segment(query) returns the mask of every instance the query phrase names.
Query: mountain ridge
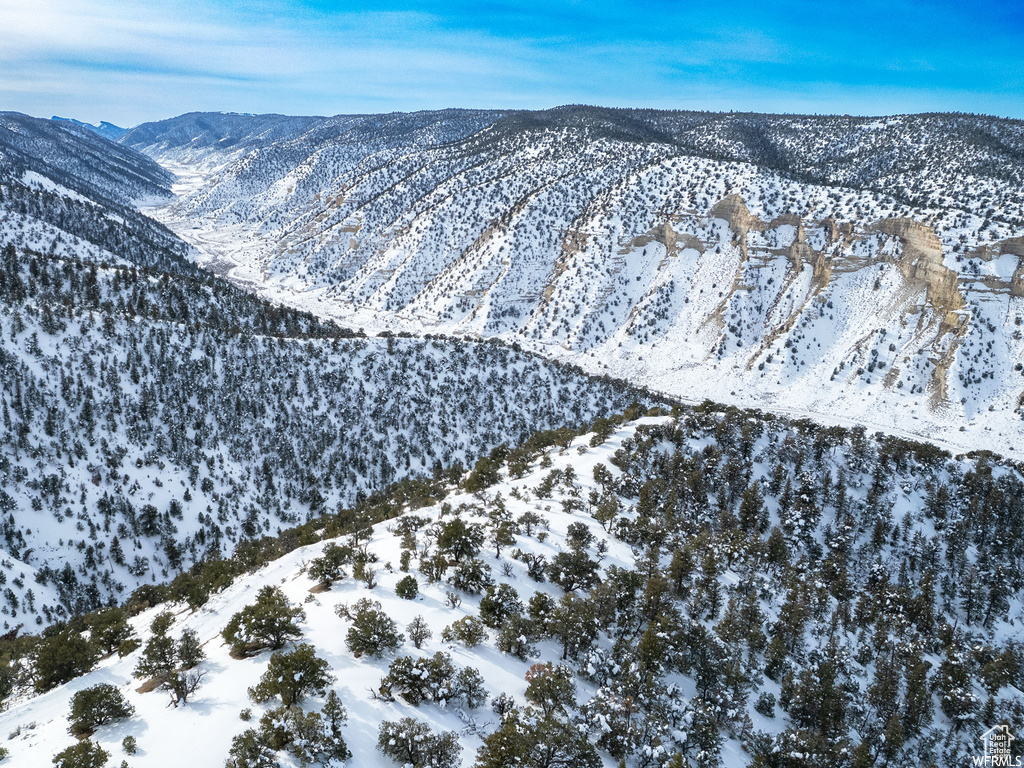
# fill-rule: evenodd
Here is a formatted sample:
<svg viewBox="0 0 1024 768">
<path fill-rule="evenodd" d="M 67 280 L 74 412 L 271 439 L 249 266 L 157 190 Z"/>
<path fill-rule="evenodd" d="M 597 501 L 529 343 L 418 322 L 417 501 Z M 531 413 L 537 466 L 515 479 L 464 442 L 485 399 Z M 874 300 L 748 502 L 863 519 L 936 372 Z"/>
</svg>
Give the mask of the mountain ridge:
<svg viewBox="0 0 1024 768">
<path fill-rule="evenodd" d="M 350 504 L 395 480 L 438 472 L 459 462 L 472 463 L 504 442 L 516 442 L 540 427 L 590 421 L 606 410 L 649 398 L 632 386 L 532 355 L 512 345 L 390 335 L 375 338 L 261 299 L 199 269 L 187 257 L 190 246 L 134 208 L 136 182 L 150 171 L 150 183 L 168 194 L 169 176 L 152 161 L 76 127 L 22 116 L 0 115 L 0 524 L 0 584 L 0 632 L 25 623 L 35 632 L 60 619 L 119 598 L 142 583 L 170 578 L 210 555 L 224 555 L 243 541 L 342 503 Z M 92 167 L 89 153 L 103 151 L 106 165 Z"/>
<path fill-rule="evenodd" d="M 53 121 L 58 121 L 67 122 L 89 130 L 111 141 L 116 141 L 130 130 L 106 121 L 101 121 L 97 124 L 83 122 L 76 119 L 57 116 L 49 118 Z"/>
<path fill-rule="evenodd" d="M 124 140 L 182 173 L 178 201 L 151 211 L 205 253 L 201 261 L 278 300 L 361 327 L 500 338 L 692 400 L 721 399 L 747 406 L 780 407 L 892 420 L 894 427 L 956 443 L 963 425 L 973 441 L 1019 456 L 1018 421 L 1024 414 L 1024 381 L 1013 367 L 1021 357 L 1024 205 L 1024 122 L 957 114 L 928 114 L 870 118 L 675 112 L 569 106 L 540 112 L 426 113 L 324 118 L 289 133 L 277 117 L 269 139 L 260 138 L 261 118 L 231 117 L 233 131 L 254 127 L 228 149 L 219 149 L 212 133 L 198 149 L 174 132 L 176 144 L 157 141 L 151 126 Z"/>
<path fill-rule="evenodd" d="M 801 766 L 809 760 L 848 767 L 883 757 L 919 764 L 958 765 L 975 753 L 978 736 L 994 721 L 1024 728 L 1019 641 L 1022 465 L 984 455 L 954 458 L 931 446 L 711 405 L 599 419 L 591 429 L 544 434 L 480 466 L 457 486 L 441 481 L 428 498 L 384 494 L 359 510 L 324 516 L 227 562 L 206 562 L 184 598 L 154 587 L 140 589 L 126 607 L 85 616 L 68 629 L 100 647 L 112 630 L 131 640 L 66 682 L 58 678 L 29 693 L 31 679 L 17 676 L 10 708 L 2 714 L 12 766 L 31 766 L 69 744 L 66 715 L 79 692 L 102 683 L 113 687 L 133 707 L 110 723 L 98 721 L 87 738 L 114 756 L 127 751 L 139 768 L 162 768 L 190 760 L 206 766 L 339 764 L 324 752 L 319 728 L 293 732 L 295 716 L 327 718 L 331 691 L 349 710 L 349 726 L 337 732 L 358 764 L 404 764 L 386 725 L 407 717 L 458 745 L 431 759 L 442 768 L 503 766 L 517 743 L 568 756 L 564 764 L 588 766 Z M 147 679 L 161 644 L 189 630 L 205 650 L 191 664 L 199 685 L 172 708 L 159 678 Z M 294 617 L 280 647 L 241 633 L 239 617 L 272 600 Z M 323 685 L 301 690 L 282 711 L 272 682 L 290 680 L 286 658 L 301 651 L 322 660 Z M 39 650 L 67 644 L 67 628 L 38 640 Z M 21 666 L 32 655 L 7 644 Z M 996 521 L 1011 535 L 989 536 Z M 186 726 L 201 736 L 181 741 Z M 542 767 L 529 753 L 520 762 Z"/>
</svg>

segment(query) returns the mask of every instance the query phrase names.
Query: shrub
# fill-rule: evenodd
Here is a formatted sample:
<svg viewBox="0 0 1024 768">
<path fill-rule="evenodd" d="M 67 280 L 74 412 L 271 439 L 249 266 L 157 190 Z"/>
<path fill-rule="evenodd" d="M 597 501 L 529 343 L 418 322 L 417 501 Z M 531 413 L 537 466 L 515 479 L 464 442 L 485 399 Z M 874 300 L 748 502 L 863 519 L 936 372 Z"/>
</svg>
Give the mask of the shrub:
<svg viewBox="0 0 1024 768">
<path fill-rule="evenodd" d="M 117 649 L 118 657 L 123 658 L 131 654 L 141 646 L 141 642 L 136 636 L 125 640 L 120 643 Z"/>
<path fill-rule="evenodd" d="M 477 754 L 476 768 L 503 768 L 514 765 L 524 768 L 541 768 L 545 766 L 571 766 L 575 768 L 600 768 L 602 762 L 595 748 L 575 724 L 550 716 L 542 716 L 534 710 L 521 711 L 514 709 L 506 713 L 498 729 L 487 736 Z"/>
<path fill-rule="evenodd" d="M 515 702 L 513 698 L 506 693 L 502 692 L 492 700 L 492 709 L 501 719 L 515 708 Z"/>
<path fill-rule="evenodd" d="M 233 738 L 225 768 L 280 768 L 280 764 L 265 737 L 254 729 L 249 728 Z"/>
<path fill-rule="evenodd" d="M 346 645 L 356 657 L 366 654 L 377 657 L 394 650 L 404 641 L 404 636 L 397 632 L 397 623 L 381 610 L 380 603 L 363 598 L 356 602 L 352 610 L 352 624 L 346 636 Z"/>
<path fill-rule="evenodd" d="M 34 686 L 37 693 L 41 693 L 51 689 L 91 670 L 96 658 L 96 653 L 93 646 L 76 631 L 66 628 L 55 630 L 48 636 L 44 631 L 44 636 L 37 646 L 33 660 L 34 676 Z"/>
<path fill-rule="evenodd" d="M 411 575 L 407 575 L 398 581 L 396 585 L 396 593 L 400 598 L 410 600 L 415 599 L 418 594 L 418 583 L 415 577 Z"/>
<path fill-rule="evenodd" d="M 590 442 L 590 447 L 595 447 L 606 441 L 614 433 L 615 427 L 615 423 L 606 418 L 600 417 L 593 422 L 589 431 L 593 433 Z"/>
<path fill-rule="evenodd" d="M 547 574 L 551 581 L 559 585 L 567 592 L 572 592 L 580 588 L 587 589 L 594 585 L 598 580 L 599 565 L 588 556 L 584 550 L 577 549 L 558 553 L 547 567 Z"/>
<path fill-rule="evenodd" d="M 0 662 L 0 704 L 14 691 L 18 676 L 16 671 L 8 662 Z"/>
<path fill-rule="evenodd" d="M 440 553 L 436 553 L 430 556 L 421 557 L 420 562 L 420 572 L 427 577 L 429 583 L 433 584 L 443 578 L 449 566 L 448 557 Z"/>
<path fill-rule="evenodd" d="M 324 548 L 321 556 L 313 559 L 307 567 L 307 572 L 310 578 L 322 585 L 329 586 L 335 581 L 346 576 L 343 566 L 353 561 L 353 548 L 347 545 L 341 546 L 330 542 Z"/>
<path fill-rule="evenodd" d="M 320 713 L 306 713 L 296 707 L 279 707 L 264 713 L 258 729 L 249 729 L 235 737 L 230 750 L 226 768 L 281 768 L 274 752 L 285 748 L 302 764 L 334 765 L 349 758 L 351 754 L 341 734 L 347 715 L 345 708 L 335 692 L 331 690 Z"/>
<path fill-rule="evenodd" d="M 466 616 L 448 625 L 442 632 L 441 639 L 445 642 L 461 642 L 466 648 L 471 648 L 485 641 L 488 636 L 483 622 L 471 616 Z"/>
<path fill-rule="evenodd" d="M 536 630 L 533 622 L 523 616 L 513 615 L 508 617 L 499 631 L 496 641 L 498 649 L 524 661 L 537 653 L 536 642 Z"/>
<path fill-rule="evenodd" d="M 282 707 L 268 711 L 261 719 L 259 735 L 260 740 L 273 750 L 288 749 L 303 766 L 312 763 L 326 765 L 334 760 L 342 761 L 349 757 L 350 753 L 343 739 L 334 737 L 330 728 L 319 714 L 314 712 L 306 713 L 299 708 Z"/>
<path fill-rule="evenodd" d="M 54 756 L 52 763 L 59 768 L 102 768 L 107 762 L 109 754 L 96 743 L 86 739 L 73 746 L 66 749 Z"/>
<path fill-rule="evenodd" d="M 166 635 L 173 625 L 174 617 L 170 611 L 164 610 L 155 616 L 150 626 L 151 633 L 154 635 Z"/>
<path fill-rule="evenodd" d="M 125 699 L 122 693 L 113 685 L 103 683 L 81 690 L 73 694 L 69 719 L 69 731 L 76 736 L 90 736 L 97 727 L 118 720 L 130 718 L 134 713 L 134 709 Z"/>
<path fill-rule="evenodd" d="M 766 717 L 773 718 L 775 715 L 775 710 L 776 698 L 773 693 L 766 691 L 760 694 L 754 705 L 754 710 Z"/>
<path fill-rule="evenodd" d="M 160 633 L 154 635 L 147 641 L 134 672 L 135 677 L 142 679 L 149 678 L 164 679 L 177 667 L 177 648 L 173 639 L 165 633 Z"/>
<path fill-rule="evenodd" d="M 177 659 L 182 669 L 188 670 L 193 668 L 199 664 L 205 657 L 205 653 L 196 631 L 190 628 L 186 628 L 182 632 L 177 645 Z"/>
<path fill-rule="evenodd" d="M 118 650 L 122 643 L 133 639 L 135 632 L 127 622 L 127 613 L 122 607 L 112 607 L 89 614 L 84 617 L 86 625 L 90 631 L 90 638 L 93 644 L 103 653 L 108 655 Z"/>
<path fill-rule="evenodd" d="M 199 670 L 176 670 L 162 681 L 161 688 L 169 692 L 171 699 L 171 704 L 176 707 L 180 704 L 185 704 L 200 686 L 206 674 Z"/>
<path fill-rule="evenodd" d="M 172 705 L 185 704 L 201 684 L 205 674 L 195 669 L 205 657 L 198 635 L 192 628 L 183 629 L 180 639 L 176 643 L 167 633 L 170 627 L 169 613 L 159 614 L 151 626 L 154 634 L 147 643 L 141 658 L 134 671 L 135 676 L 141 678 L 151 677 L 158 682 L 161 689 L 170 693 Z"/>
<path fill-rule="evenodd" d="M 483 677 L 478 670 L 472 667 L 464 667 L 456 676 L 456 688 L 458 696 L 468 708 L 477 708 L 486 703 L 488 696 Z"/>
<path fill-rule="evenodd" d="M 574 522 L 567 527 L 566 542 L 569 547 L 575 550 L 583 550 L 589 547 L 593 542 L 595 537 L 587 525 L 581 522 Z"/>
<path fill-rule="evenodd" d="M 129 755 L 135 755 L 137 751 L 137 741 L 134 736 L 128 735 L 122 741 L 122 748 L 125 753 Z"/>
<path fill-rule="evenodd" d="M 448 521 L 442 521 L 439 525 L 437 544 L 439 552 L 460 562 L 466 559 L 475 557 L 479 552 L 481 547 L 485 540 L 485 529 L 478 524 L 466 523 L 462 518 L 456 517 Z"/>
<path fill-rule="evenodd" d="M 279 696 L 284 706 L 290 707 L 298 703 L 307 695 L 322 695 L 334 679 L 329 672 L 329 664 L 324 660 L 317 657 L 313 646 L 309 644 L 302 644 L 289 653 L 278 651 L 273 653 L 266 671 L 257 685 L 249 690 L 249 695 L 256 703 L 264 703 L 275 697 Z"/>
<path fill-rule="evenodd" d="M 439 652 L 430 658 L 416 658 L 409 656 L 402 656 L 395 659 L 390 665 L 388 673 L 382 680 L 380 686 L 381 690 L 400 697 L 413 706 L 418 706 L 425 701 L 437 701 L 443 704 L 454 695 L 456 669 L 449 655 Z"/>
<path fill-rule="evenodd" d="M 282 648 L 288 640 L 300 637 L 303 633 L 296 622 L 306 619 L 302 607 L 292 606 L 282 591 L 277 587 L 268 585 L 262 588 L 257 595 L 256 603 L 246 607 L 232 616 L 222 633 L 223 638 L 227 641 L 236 655 L 253 655 L 265 649 L 276 650 Z"/>
<path fill-rule="evenodd" d="M 358 579 L 364 582 L 367 589 L 374 589 L 377 584 L 377 570 L 365 564 L 361 564 L 357 562 L 357 567 L 354 571 L 354 576 Z"/>
<path fill-rule="evenodd" d="M 493 629 L 498 629 L 509 615 L 522 613 L 523 606 L 515 589 L 506 583 L 502 583 L 494 587 L 489 587 L 485 596 L 481 599 L 480 608 L 480 617 L 484 624 Z"/>
<path fill-rule="evenodd" d="M 482 676 L 473 668 L 457 669 L 448 654 L 438 652 L 429 658 L 399 657 L 391 663 L 388 674 L 381 682 L 380 689 L 399 696 L 414 707 L 426 701 L 435 701 L 444 706 L 450 701 L 460 700 L 469 708 L 475 708 L 483 704 L 487 697 Z"/>
<path fill-rule="evenodd" d="M 549 662 L 544 664 L 534 664 L 526 674 L 528 684 L 525 694 L 526 699 L 540 708 L 546 716 L 563 712 L 576 706 L 575 691 L 572 669 L 564 665 L 554 666 Z"/>
<path fill-rule="evenodd" d="M 331 753 L 337 760 L 344 760 L 351 756 L 340 730 L 347 722 L 347 711 L 336 692 L 332 690 L 328 694 L 323 708 L 320 713 L 322 718 L 326 737 L 329 741 Z"/>
<path fill-rule="evenodd" d="M 477 493 L 498 482 L 500 478 L 499 471 L 501 464 L 498 462 L 488 457 L 481 457 L 476 463 L 473 470 L 463 484 L 465 490 L 471 493 Z"/>
<path fill-rule="evenodd" d="M 432 633 L 425 619 L 421 616 L 416 616 L 409 624 L 406 629 L 410 639 L 416 648 L 420 649 L 426 640 L 432 637 Z"/>
<path fill-rule="evenodd" d="M 455 732 L 436 734 L 425 724 L 412 718 L 407 717 L 397 721 L 383 721 L 380 726 L 376 748 L 386 756 L 403 765 L 413 765 L 419 768 L 454 768 L 458 765 L 461 749 Z"/>
<path fill-rule="evenodd" d="M 461 562 L 456 566 L 450 580 L 451 584 L 458 589 L 471 594 L 477 594 L 494 584 L 490 574 L 490 568 L 480 559 L 472 558 Z"/>
</svg>

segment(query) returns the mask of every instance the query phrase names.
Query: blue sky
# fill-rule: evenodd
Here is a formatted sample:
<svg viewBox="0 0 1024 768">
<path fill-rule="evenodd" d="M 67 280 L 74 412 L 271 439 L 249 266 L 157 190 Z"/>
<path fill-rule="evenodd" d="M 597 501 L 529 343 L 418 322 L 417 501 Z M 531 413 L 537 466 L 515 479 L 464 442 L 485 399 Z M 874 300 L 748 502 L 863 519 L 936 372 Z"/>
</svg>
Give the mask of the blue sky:
<svg viewBox="0 0 1024 768">
<path fill-rule="evenodd" d="M 904 0 L 675 2 L 636 0 L 631 3 L 563 0 L 504 2 L 331 2 L 327 0 L 257 0 L 239 4 L 215 0 L 120 2 L 113 0 L 0 0 L 0 108 L 46 117 L 57 114 L 94 122 L 103 119 L 126 126 L 196 110 L 322 114 L 401 111 L 449 107 L 544 108 L 569 103 L 663 108 L 818 113 L 880 114 L 958 110 L 1024 118 L 1024 3 Z"/>
</svg>

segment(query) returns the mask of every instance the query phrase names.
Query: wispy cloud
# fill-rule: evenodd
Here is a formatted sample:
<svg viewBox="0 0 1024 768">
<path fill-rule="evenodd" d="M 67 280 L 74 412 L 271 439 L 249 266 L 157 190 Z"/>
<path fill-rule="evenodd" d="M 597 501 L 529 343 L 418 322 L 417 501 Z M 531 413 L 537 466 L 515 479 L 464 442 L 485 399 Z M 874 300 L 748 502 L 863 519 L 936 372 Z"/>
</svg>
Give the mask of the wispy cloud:
<svg viewBox="0 0 1024 768">
<path fill-rule="evenodd" d="M 539 107 L 584 100 L 612 105 L 857 112 L 961 109 L 1024 116 L 1024 76 L 1018 63 L 1024 18 L 1012 9 L 969 17 L 947 0 L 867 0 L 863 3 L 734 0 L 731 4 L 691 4 L 669 0 L 509 2 L 332 2 L 328 0 L 261 0 L 245 5 L 220 0 L 125 2 L 110 0 L 0 0 L 0 108 L 132 124 L 197 109 L 326 114 L 452 106 Z"/>
</svg>

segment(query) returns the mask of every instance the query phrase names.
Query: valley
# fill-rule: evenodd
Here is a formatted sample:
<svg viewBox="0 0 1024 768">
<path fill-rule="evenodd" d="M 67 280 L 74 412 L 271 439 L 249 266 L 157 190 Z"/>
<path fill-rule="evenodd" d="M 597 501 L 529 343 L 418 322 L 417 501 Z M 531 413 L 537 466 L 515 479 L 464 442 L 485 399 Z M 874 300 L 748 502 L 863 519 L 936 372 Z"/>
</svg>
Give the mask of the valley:
<svg viewBox="0 0 1024 768">
<path fill-rule="evenodd" d="M 992 722 L 1024 732 L 1024 571 L 1022 142 L 1020 122 L 961 115 L 847 118 L 564 108 L 542 112 L 459 110 L 318 118 L 195 113 L 125 131 L 114 145 L 83 124 L 0 113 L 0 722 L 3 766 L 283 768 L 410 764 L 430 768 L 707 768 L 966 764 Z"/>
<path fill-rule="evenodd" d="M 426 113 L 313 119 L 195 115 L 139 127 L 121 139 L 178 174 L 177 198 L 147 210 L 198 249 L 198 263 L 221 271 L 246 289 L 354 328 L 501 339 L 592 372 L 633 381 L 689 402 L 716 401 L 812 416 L 830 423 L 861 422 L 966 449 L 980 448 L 1020 457 L 1024 388 L 1024 284 L 1021 179 L 1021 127 L 1014 121 L 939 114 L 869 119 L 647 112 L 579 107 L 536 113 Z"/>
</svg>

